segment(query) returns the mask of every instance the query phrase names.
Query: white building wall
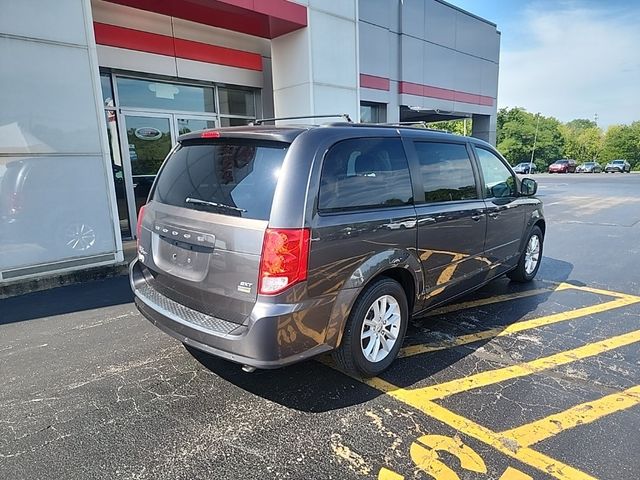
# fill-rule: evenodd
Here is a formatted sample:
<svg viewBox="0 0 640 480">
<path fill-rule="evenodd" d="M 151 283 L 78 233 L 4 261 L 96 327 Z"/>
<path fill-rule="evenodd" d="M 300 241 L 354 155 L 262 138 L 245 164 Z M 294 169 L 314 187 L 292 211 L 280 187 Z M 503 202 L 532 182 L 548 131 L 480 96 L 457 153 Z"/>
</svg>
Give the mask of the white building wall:
<svg viewBox="0 0 640 480">
<path fill-rule="evenodd" d="M 275 117 L 281 117 L 348 113 L 352 119 L 357 120 L 359 113 L 358 66 L 358 8 L 356 0 L 300 0 L 308 9 L 308 27 L 274 39 L 271 43 Z"/>
<path fill-rule="evenodd" d="M 113 187 L 99 86 L 98 71 L 89 0 L 58 0 L 54 2 L 0 0 L 0 158 L 0 283 L 18 278 L 39 275 L 45 272 L 67 270 L 122 261 L 121 241 L 116 229 L 116 207 L 112 192 Z M 80 228 L 93 232 L 87 236 L 88 244 L 85 249 L 73 248 L 73 243 L 67 243 L 72 232 Z M 17 173 L 23 174 L 24 182 L 16 182 Z"/>
</svg>

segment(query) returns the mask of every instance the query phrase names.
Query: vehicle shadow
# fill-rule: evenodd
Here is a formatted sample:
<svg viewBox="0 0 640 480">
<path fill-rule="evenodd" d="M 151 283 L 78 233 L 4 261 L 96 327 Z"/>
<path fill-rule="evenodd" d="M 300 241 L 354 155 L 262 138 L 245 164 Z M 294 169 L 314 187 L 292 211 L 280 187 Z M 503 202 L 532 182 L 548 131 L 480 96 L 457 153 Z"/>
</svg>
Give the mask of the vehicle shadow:
<svg viewBox="0 0 640 480">
<path fill-rule="evenodd" d="M 250 374 L 243 372 L 239 366 L 192 348 L 186 347 L 196 360 L 217 376 L 251 393 L 286 407 L 306 412 L 324 412 L 361 404 L 381 395 L 380 391 L 358 382 L 330 366 L 332 362 L 328 356 L 277 370 L 258 370 Z M 497 279 L 474 293 L 457 299 L 457 303 L 549 287 L 549 291 L 508 302 L 493 304 L 490 315 L 483 314 L 476 323 L 463 325 L 464 335 L 495 328 L 496 336 L 503 329 L 522 320 L 548 300 L 553 293 L 549 282 L 562 282 L 569 278 L 573 268 L 572 264 L 545 256 L 538 278 L 545 279 L 526 284 L 514 283 L 505 278 Z M 399 387 L 407 388 L 438 373 L 459 362 L 490 341 L 492 338 L 457 347 L 396 360 L 390 368 L 380 376 Z M 456 314 L 444 314 L 412 319 L 405 340 L 405 346 L 424 342 L 426 337 L 432 341 L 435 335 L 445 338 L 451 338 L 461 334 L 460 325 L 456 325 Z M 472 317 L 483 307 L 465 309 L 465 316 Z"/>
<path fill-rule="evenodd" d="M 133 302 L 133 294 L 130 287 L 128 276 L 119 276 L 71 285 L 64 286 L 48 290 L 21 295 L 0 300 L 0 325 L 76 312 L 129 303 Z"/>
</svg>

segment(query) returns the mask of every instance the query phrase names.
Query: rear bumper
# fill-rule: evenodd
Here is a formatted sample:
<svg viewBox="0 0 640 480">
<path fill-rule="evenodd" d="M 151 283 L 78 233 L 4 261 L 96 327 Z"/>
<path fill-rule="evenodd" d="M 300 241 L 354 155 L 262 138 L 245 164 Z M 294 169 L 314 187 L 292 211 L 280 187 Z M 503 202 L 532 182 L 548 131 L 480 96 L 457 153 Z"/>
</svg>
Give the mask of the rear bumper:
<svg viewBox="0 0 640 480">
<path fill-rule="evenodd" d="M 187 345 L 230 361 L 263 369 L 276 368 L 299 362 L 330 350 L 333 348 L 321 341 L 325 338 L 324 332 L 313 331 L 314 335 L 304 335 L 305 328 L 298 328 L 300 323 L 306 323 L 304 318 L 315 314 L 305 303 L 295 304 L 257 303 L 246 324 L 240 325 L 206 315 L 174 302 L 153 289 L 146 280 L 144 272 L 139 262 L 135 260 L 130 266 L 130 283 L 135 296 L 135 303 L 139 311 L 158 328 Z"/>
</svg>

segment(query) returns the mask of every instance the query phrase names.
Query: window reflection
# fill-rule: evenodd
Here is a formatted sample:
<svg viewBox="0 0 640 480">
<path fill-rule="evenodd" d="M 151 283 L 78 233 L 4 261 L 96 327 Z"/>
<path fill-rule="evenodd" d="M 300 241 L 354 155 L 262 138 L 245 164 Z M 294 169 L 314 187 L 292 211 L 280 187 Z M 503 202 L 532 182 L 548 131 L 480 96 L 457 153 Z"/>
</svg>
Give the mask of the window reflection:
<svg viewBox="0 0 640 480">
<path fill-rule="evenodd" d="M 215 112 L 214 89 L 210 87 L 203 87 L 169 83 L 140 79 L 117 77 L 118 94 L 120 105 L 124 107 L 150 108 L 163 110 L 205 112 Z"/>
<path fill-rule="evenodd" d="M 208 129 L 216 128 L 215 121 L 211 120 L 199 119 L 195 119 L 177 118 L 178 128 L 178 134 L 181 135 L 192 132 Z"/>
<path fill-rule="evenodd" d="M 241 126 L 248 125 L 254 119 L 236 118 L 222 117 L 221 116 L 220 121 L 222 127 L 235 126 Z"/>
<path fill-rule="evenodd" d="M 107 129 L 107 133 L 111 162 L 113 173 L 119 222 L 122 237 L 130 237 L 131 233 L 127 206 L 125 182 L 117 124 L 116 112 L 107 110 L 105 114 Z"/>
<path fill-rule="evenodd" d="M 219 88 L 219 93 L 220 109 L 222 114 L 236 115 L 251 116 L 255 116 L 255 111 L 254 92 L 246 90 L 223 88 Z"/>
<path fill-rule="evenodd" d="M 101 74 L 100 77 L 103 105 L 105 107 L 114 107 L 115 105 L 114 96 L 112 87 L 111 76 L 108 74 Z"/>
<path fill-rule="evenodd" d="M 472 166 L 465 145 L 431 142 L 415 142 L 416 152 L 420 163 L 426 202 L 440 202 L 466 200 L 477 198 L 477 194 Z"/>
</svg>

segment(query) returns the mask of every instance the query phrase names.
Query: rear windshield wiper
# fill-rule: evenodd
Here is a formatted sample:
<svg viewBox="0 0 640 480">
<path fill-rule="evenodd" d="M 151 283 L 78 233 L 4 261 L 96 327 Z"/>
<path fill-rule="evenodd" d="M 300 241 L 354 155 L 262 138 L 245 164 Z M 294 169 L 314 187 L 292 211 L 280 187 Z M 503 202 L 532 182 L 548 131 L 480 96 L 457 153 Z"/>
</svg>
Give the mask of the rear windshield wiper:
<svg viewBox="0 0 640 480">
<path fill-rule="evenodd" d="M 239 212 L 247 212 L 247 210 L 233 206 L 220 203 L 212 202 L 190 197 L 187 197 L 184 202 L 193 204 L 228 209 Z"/>
</svg>

